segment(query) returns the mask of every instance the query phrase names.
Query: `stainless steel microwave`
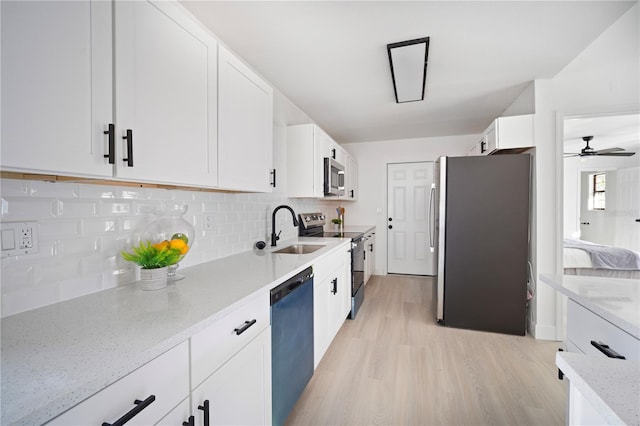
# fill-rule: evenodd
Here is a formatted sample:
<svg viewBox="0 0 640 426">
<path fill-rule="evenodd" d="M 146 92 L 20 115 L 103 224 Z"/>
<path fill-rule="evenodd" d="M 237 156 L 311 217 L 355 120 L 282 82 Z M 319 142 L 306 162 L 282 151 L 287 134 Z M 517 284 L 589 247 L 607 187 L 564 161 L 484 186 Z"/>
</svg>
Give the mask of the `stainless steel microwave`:
<svg viewBox="0 0 640 426">
<path fill-rule="evenodd" d="M 344 166 L 331 158 L 325 156 L 324 161 L 324 192 L 325 196 L 342 196 L 345 192 L 345 175 Z"/>
</svg>

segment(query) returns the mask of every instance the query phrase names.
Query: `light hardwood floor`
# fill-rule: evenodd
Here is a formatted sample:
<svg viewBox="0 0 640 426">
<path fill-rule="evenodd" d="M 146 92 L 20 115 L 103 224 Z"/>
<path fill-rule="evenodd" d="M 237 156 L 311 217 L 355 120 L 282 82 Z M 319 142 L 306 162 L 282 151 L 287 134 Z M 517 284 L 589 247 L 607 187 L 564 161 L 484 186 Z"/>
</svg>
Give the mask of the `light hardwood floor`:
<svg viewBox="0 0 640 426">
<path fill-rule="evenodd" d="M 514 336 L 450 328 L 437 325 L 431 305 L 433 278 L 389 275 L 372 277 L 367 285 L 365 302 L 354 321 L 347 320 L 325 355 L 287 421 L 288 425 L 561 425 L 565 423 L 566 381 L 558 381 L 555 360 L 558 342 L 538 341 L 528 336 Z"/>
</svg>

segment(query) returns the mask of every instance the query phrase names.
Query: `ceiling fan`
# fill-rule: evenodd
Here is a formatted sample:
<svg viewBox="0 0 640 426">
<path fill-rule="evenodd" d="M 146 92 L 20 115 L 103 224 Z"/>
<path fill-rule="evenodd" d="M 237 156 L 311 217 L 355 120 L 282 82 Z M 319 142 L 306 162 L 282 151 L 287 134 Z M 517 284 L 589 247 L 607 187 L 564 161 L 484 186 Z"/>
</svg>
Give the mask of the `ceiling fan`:
<svg viewBox="0 0 640 426">
<path fill-rule="evenodd" d="M 579 153 L 565 153 L 564 156 L 567 157 L 573 157 L 577 156 L 581 157 L 588 156 L 631 156 L 635 155 L 635 152 L 629 152 L 617 147 L 600 150 L 596 150 L 590 147 L 589 143 L 593 138 L 593 136 L 585 136 L 581 138 L 585 141 L 586 145 Z"/>
</svg>

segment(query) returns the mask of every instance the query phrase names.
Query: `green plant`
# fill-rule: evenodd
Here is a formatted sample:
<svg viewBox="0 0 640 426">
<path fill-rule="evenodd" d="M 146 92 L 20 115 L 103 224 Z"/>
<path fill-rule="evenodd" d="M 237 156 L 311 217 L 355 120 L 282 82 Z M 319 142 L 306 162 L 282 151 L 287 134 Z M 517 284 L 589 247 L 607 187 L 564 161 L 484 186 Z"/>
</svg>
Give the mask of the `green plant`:
<svg viewBox="0 0 640 426">
<path fill-rule="evenodd" d="M 331 220 L 332 222 L 333 223 L 338 225 L 342 224 L 342 220 L 338 218 L 335 218 Z"/>
<path fill-rule="evenodd" d="M 131 252 L 122 251 L 121 253 L 124 259 L 136 263 L 144 269 L 156 269 L 175 264 L 180 260 L 182 254 L 179 249 L 161 248 L 156 245 L 152 245 L 150 241 L 148 241 L 139 243 L 139 246 L 134 246 Z"/>
</svg>

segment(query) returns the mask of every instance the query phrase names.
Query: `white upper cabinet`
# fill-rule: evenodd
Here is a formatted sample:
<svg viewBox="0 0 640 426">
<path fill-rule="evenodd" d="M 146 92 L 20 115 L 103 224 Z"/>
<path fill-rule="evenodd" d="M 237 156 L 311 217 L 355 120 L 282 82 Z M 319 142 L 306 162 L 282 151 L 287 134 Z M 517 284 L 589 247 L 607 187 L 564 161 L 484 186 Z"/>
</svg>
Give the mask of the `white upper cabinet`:
<svg viewBox="0 0 640 426">
<path fill-rule="evenodd" d="M 247 66 L 223 47 L 219 46 L 218 61 L 219 84 L 218 105 L 219 130 L 218 137 L 219 173 L 219 186 L 228 189 L 262 192 L 271 192 L 273 157 L 273 89 Z"/>
<path fill-rule="evenodd" d="M 324 165 L 323 154 L 329 150 L 328 137 L 319 127 L 313 124 L 291 126 L 287 127 L 287 197 L 293 197 L 324 198 L 323 179 L 323 169 Z"/>
<path fill-rule="evenodd" d="M 483 134 L 483 138 L 480 142 L 480 154 L 485 155 L 490 154 L 498 150 L 509 149 L 529 148 L 534 146 L 533 123 L 533 114 L 527 115 L 501 117 L 497 118 L 487 129 Z"/>
<path fill-rule="evenodd" d="M 116 89 L 115 93 L 116 153 L 116 177 L 130 180 L 201 186 L 213 186 L 217 184 L 216 113 L 216 41 L 184 12 L 175 2 L 128 1 L 115 3 L 115 51 Z"/>
<path fill-rule="evenodd" d="M 358 199 L 358 164 L 355 158 L 347 152 L 346 162 L 345 167 L 345 194 L 343 198 L 348 200 L 355 201 Z"/>
<path fill-rule="evenodd" d="M 324 158 L 333 158 L 345 168 L 345 195 L 338 197 L 334 196 L 326 197 L 333 199 L 357 200 L 357 160 L 332 139 L 320 128 L 314 124 L 291 125 L 287 129 L 287 197 L 324 198 Z M 350 195 L 353 188 L 353 197 Z"/>
<path fill-rule="evenodd" d="M 2 101 L 1 166 L 3 170 L 103 177 L 112 175 L 112 167 L 104 156 L 108 154 L 108 136 L 104 134 L 112 121 L 112 16 L 110 2 L 94 1 L 53 2 L 1 1 L 2 67 L 1 71 Z"/>
</svg>

